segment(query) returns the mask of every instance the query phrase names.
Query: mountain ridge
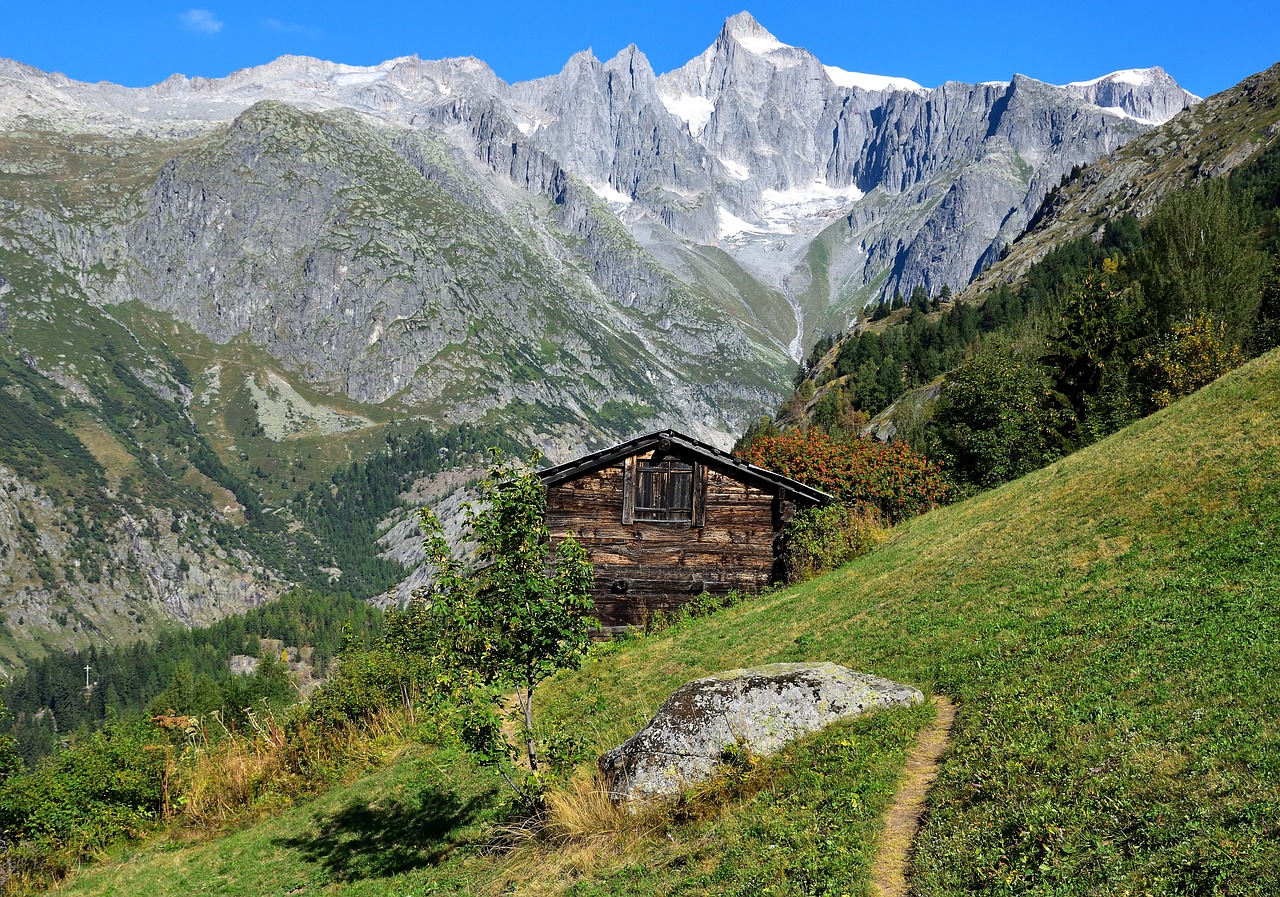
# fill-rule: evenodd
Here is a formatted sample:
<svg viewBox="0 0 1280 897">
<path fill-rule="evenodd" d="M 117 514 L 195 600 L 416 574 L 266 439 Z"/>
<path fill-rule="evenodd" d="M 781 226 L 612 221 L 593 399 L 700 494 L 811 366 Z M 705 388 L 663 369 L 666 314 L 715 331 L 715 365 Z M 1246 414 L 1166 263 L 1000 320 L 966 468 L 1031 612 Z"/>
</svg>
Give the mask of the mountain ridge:
<svg viewBox="0 0 1280 897">
<path fill-rule="evenodd" d="M 784 44 L 745 11 L 729 18 L 707 51 L 680 67 L 659 76 L 634 44 L 603 63 L 588 51 L 573 55 L 558 74 L 508 85 L 474 57 L 431 61 L 407 55 L 372 66 L 353 66 L 305 57 L 285 57 L 217 79 L 173 77 L 146 89 L 87 84 L 21 67 L 26 78 L 86 96 L 31 96 L 25 104 L 0 85 L 0 118 L 50 118 L 60 108 L 79 126 L 102 130 L 127 128 L 184 137 L 229 119 L 259 99 L 280 99 L 308 108 L 351 108 L 393 124 L 417 129 L 439 120 L 439 109 L 494 105 L 521 132 L 514 138 L 548 152 L 605 198 L 628 227 L 645 215 L 697 245 L 719 245 L 766 278 L 766 286 L 788 293 L 788 279 L 803 278 L 804 253 L 815 234 L 881 184 L 888 198 L 928 182 L 929 170 L 907 161 L 884 166 L 884 137 L 876 138 L 868 112 L 883 107 L 892 114 L 895 95 L 933 96 L 954 106 L 957 81 L 934 88 L 872 91 L 836 85 L 823 65 L 805 49 Z M 1079 99 L 1127 139 L 1147 123 L 1197 100 L 1155 69 L 1123 71 L 1054 89 L 1056 102 Z M 884 245 L 862 266 L 857 296 L 831 296 L 845 316 L 873 295 L 907 292 L 926 276 L 915 256 L 938 249 L 927 228 L 916 233 L 919 249 L 893 254 Z M 972 245 L 931 280 L 958 288 L 1009 235 L 1009 227 L 984 225 L 985 246 Z M 770 233 L 792 236 L 783 264 L 762 264 L 772 257 L 750 237 Z M 1082 160 L 1073 155 L 1027 185 L 1034 194 Z M 989 85 L 968 85 L 983 105 L 992 109 L 1002 100 Z M 837 148 L 824 159 L 815 142 L 818 134 L 835 130 Z M 758 98 L 770 110 L 764 130 L 750 112 Z M 952 162 L 957 137 L 928 153 Z M 77 112 L 96 90 L 105 108 Z M 1040 197 L 1015 204 L 1020 220 Z M 806 335 L 820 333 L 826 320 L 809 320 Z M 1084 152 L 1090 157 L 1111 151 L 1115 141 Z M 624 88 L 617 77 L 625 67 L 632 83 Z M 1142 99 L 1133 95 L 1145 86 L 1156 93 Z M 960 141 L 977 148 L 980 132 Z M 709 90 L 711 80 L 726 86 L 724 94 Z M 749 150 L 752 143 L 771 148 L 765 154 Z M 1005 88 L 1014 90 L 1024 76 L 1014 76 Z M 870 138 L 869 157 L 856 148 Z M 891 276 L 876 285 L 887 265 Z M 807 316 L 821 313 L 815 300 Z M 930 105 L 930 117 L 946 113 Z"/>
<path fill-rule="evenodd" d="M 1261 154 L 1280 137 L 1280 112 L 1272 111 L 1280 100 L 1280 63 L 1208 98 L 1137 139 L 1113 155 L 1076 172 L 1048 197 L 1024 233 L 1010 246 L 1007 254 L 980 273 L 958 296 L 968 302 L 1000 283 L 1016 283 L 1047 248 L 1088 233 L 1100 234 L 1105 222 L 1128 212 L 1144 217 L 1168 191 L 1209 178 L 1222 176 Z"/>
</svg>

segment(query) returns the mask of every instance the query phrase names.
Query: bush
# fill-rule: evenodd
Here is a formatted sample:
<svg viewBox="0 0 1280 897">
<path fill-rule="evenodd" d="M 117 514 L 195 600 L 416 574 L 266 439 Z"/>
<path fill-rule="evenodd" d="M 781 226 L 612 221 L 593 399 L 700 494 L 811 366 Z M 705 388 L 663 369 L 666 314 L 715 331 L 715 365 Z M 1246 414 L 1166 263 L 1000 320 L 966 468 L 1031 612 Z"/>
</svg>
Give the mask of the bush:
<svg viewBox="0 0 1280 897">
<path fill-rule="evenodd" d="M 11 777 L 0 789 L 0 828 L 23 837 L 42 838 L 93 848 L 101 847 L 161 816 L 165 798 L 163 786 L 168 744 L 162 734 L 148 724 L 113 722 L 57 755 L 44 759 L 33 773 Z"/>
<path fill-rule="evenodd" d="M 407 704 L 413 706 L 431 680 L 430 664 L 424 655 L 397 653 L 381 647 L 365 652 L 351 652 L 342 656 L 335 674 L 309 698 L 306 711 L 307 719 L 329 726 L 369 720 L 381 711 Z"/>
<path fill-rule="evenodd" d="M 1144 383 L 1150 410 L 1160 409 L 1212 382 L 1244 362 L 1239 346 L 1227 343 L 1225 323 L 1214 321 L 1205 315 L 1198 315 L 1192 320 L 1175 324 L 1170 333 L 1136 360 L 1135 366 Z"/>
<path fill-rule="evenodd" d="M 739 589 L 731 589 L 722 595 L 704 591 L 674 611 L 657 611 L 645 620 L 644 634 L 649 635 L 677 630 L 691 622 L 706 617 L 750 599 L 760 597 L 772 591 L 776 587 L 772 585 L 750 591 Z M 609 644 L 618 644 L 620 639 L 613 639 Z"/>
<path fill-rule="evenodd" d="M 871 508 L 832 504 L 799 512 L 786 527 L 783 557 L 788 583 L 797 583 L 837 568 L 868 552 L 883 536 L 884 528 L 877 513 Z"/>
<path fill-rule="evenodd" d="M 850 506 L 875 508 L 884 520 L 893 523 L 926 511 L 946 501 L 950 487 L 939 465 L 903 443 L 885 444 L 873 440 L 857 438 L 838 439 L 818 430 L 796 430 L 760 438 L 741 454 L 742 459 L 758 466 L 770 469 L 832 494 L 842 503 Z"/>
<path fill-rule="evenodd" d="M 12 775 L 0 785 L 0 831 L 17 843 L 8 859 L 17 862 L 19 877 L 36 884 L 53 882 L 73 867 L 78 861 L 120 839 L 143 831 L 163 817 L 170 797 L 168 772 L 169 746 L 161 732 L 141 722 L 125 723 L 110 721 L 104 728 L 40 763 L 34 772 Z"/>
</svg>

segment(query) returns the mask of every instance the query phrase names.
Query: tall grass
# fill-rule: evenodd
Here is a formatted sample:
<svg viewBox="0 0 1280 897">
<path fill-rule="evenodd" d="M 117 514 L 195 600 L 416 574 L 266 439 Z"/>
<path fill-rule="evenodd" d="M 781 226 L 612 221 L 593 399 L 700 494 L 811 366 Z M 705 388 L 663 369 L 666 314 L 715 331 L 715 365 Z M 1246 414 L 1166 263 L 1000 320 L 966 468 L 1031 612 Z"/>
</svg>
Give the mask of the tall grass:
<svg viewBox="0 0 1280 897">
<path fill-rule="evenodd" d="M 266 711 L 252 715 L 249 733 L 208 732 L 209 725 L 219 725 L 217 718 L 199 720 L 198 730 L 190 735 L 190 747 L 172 762 L 178 800 L 170 821 L 187 828 L 209 831 L 294 801 L 385 763 L 405 748 L 411 721 L 403 707 L 384 708 L 360 722 L 319 728 Z"/>
<path fill-rule="evenodd" d="M 200 717 L 163 717 L 148 731 L 140 724 L 110 727 L 61 755 L 45 761 L 36 773 L 7 783 L 0 798 L 6 837 L 0 845 L 0 894 L 23 893 L 48 887 L 122 840 L 145 838 L 162 831 L 186 841 L 212 837 L 235 825 L 244 825 L 376 767 L 384 766 L 407 747 L 415 725 L 410 711 L 401 706 L 386 708 L 357 722 L 323 727 L 310 727 L 301 713 L 263 708 L 249 713 L 250 727 L 246 732 L 228 730 L 216 712 Z M 126 753 L 140 758 L 137 763 L 121 762 Z"/>
</svg>

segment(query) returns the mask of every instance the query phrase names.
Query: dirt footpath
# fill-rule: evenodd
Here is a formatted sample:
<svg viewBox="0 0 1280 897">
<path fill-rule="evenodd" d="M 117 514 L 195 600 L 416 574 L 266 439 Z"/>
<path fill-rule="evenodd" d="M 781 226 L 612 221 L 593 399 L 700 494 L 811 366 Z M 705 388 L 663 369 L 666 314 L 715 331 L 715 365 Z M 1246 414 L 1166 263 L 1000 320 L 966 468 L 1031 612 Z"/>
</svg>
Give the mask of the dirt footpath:
<svg viewBox="0 0 1280 897">
<path fill-rule="evenodd" d="M 936 696 L 934 700 L 938 713 L 935 723 L 921 732 L 916 745 L 906 763 L 903 783 L 885 819 L 885 828 L 872 869 L 872 893 L 884 897 L 907 897 L 909 889 L 905 876 L 909 851 L 923 816 L 927 791 L 937 775 L 940 758 L 950 742 L 956 712 L 954 704 L 944 696 Z"/>
</svg>

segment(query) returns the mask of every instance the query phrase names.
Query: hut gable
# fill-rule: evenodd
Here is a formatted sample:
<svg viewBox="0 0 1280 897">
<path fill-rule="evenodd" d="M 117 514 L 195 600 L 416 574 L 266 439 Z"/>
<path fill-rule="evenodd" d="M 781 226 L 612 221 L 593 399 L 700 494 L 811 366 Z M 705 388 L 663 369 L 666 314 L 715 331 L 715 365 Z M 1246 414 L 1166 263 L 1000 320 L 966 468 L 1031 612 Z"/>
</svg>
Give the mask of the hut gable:
<svg viewBox="0 0 1280 897">
<path fill-rule="evenodd" d="M 543 471 L 540 476 L 547 489 L 547 523 L 554 541 L 571 531 L 586 549 L 595 569 L 595 609 L 606 629 L 642 625 L 656 612 L 673 612 L 703 591 L 721 595 L 733 589 L 755 590 L 777 580 L 781 529 L 796 508 L 813 506 L 831 500 L 828 495 L 782 475 L 755 466 L 674 431 L 664 429 Z"/>
</svg>

